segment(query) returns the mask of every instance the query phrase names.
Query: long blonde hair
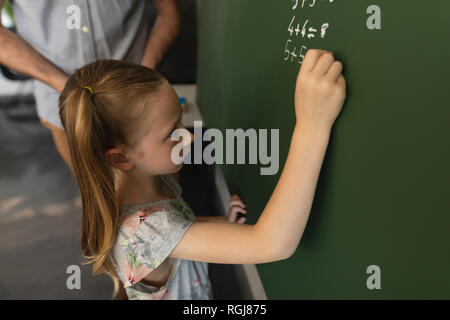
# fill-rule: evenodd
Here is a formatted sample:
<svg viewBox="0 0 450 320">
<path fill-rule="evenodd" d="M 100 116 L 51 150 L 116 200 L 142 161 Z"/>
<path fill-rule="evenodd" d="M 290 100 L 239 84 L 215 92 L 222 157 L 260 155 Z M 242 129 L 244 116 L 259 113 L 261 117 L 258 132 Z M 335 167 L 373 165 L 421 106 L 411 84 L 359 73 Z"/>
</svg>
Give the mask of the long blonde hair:
<svg viewBox="0 0 450 320">
<path fill-rule="evenodd" d="M 108 164 L 105 152 L 110 148 L 119 144 L 132 148 L 139 142 L 141 136 L 145 133 L 142 121 L 146 118 L 149 106 L 145 104 L 146 97 L 156 92 L 159 86 L 166 80 L 161 74 L 149 68 L 131 63 L 109 59 L 90 63 L 75 71 L 69 78 L 59 98 L 59 115 L 67 136 L 74 174 L 80 190 L 82 202 L 82 221 L 81 244 L 84 257 L 93 265 L 92 274 L 106 273 L 112 278 L 114 285 L 113 297 L 118 293 L 119 283 L 114 264 L 109 255 L 114 245 L 119 225 L 119 201 L 116 191 L 113 170 Z"/>
</svg>

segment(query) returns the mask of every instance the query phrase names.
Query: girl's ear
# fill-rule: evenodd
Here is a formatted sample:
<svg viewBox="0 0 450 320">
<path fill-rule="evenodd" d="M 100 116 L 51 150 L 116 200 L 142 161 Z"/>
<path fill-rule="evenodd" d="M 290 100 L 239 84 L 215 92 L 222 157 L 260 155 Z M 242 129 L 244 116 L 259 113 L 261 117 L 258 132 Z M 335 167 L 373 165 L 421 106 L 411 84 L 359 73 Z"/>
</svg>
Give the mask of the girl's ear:
<svg viewBox="0 0 450 320">
<path fill-rule="evenodd" d="M 130 160 L 128 158 L 125 153 L 123 149 L 119 148 L 111 148 L 105 152 L 106 157 L 108 160 L 109 165 L 113 167 L 121 170 L 126 171 L 130 170 L 134 168 L 134 163 Z"/>
</svg>

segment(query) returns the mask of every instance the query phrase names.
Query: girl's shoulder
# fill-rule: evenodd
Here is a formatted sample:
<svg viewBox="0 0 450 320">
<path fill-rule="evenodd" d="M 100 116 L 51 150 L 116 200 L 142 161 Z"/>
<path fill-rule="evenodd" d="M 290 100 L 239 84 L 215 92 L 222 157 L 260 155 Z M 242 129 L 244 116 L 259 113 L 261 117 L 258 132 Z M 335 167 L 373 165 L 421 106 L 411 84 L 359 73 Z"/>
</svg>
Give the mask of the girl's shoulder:
<svg viewBox="0 0 450 320">
<path fill-rule="evenodd" d="M 120 228 L 124 233 L 132 234 L 141 226 L 143 221 L 152 222 L 156 224 L 161 223 L 160 226 L 169 228 L 172 224 L 179 223 L 179 219 L 195 222 L 196 218 L 195 215 L 187 203 L 180 197 L 177 198 L 154 202 L 121 212 L 120 219 Z M 168 225 L 163 225 L 161 220 L 162 220 Z"/>
</svg>

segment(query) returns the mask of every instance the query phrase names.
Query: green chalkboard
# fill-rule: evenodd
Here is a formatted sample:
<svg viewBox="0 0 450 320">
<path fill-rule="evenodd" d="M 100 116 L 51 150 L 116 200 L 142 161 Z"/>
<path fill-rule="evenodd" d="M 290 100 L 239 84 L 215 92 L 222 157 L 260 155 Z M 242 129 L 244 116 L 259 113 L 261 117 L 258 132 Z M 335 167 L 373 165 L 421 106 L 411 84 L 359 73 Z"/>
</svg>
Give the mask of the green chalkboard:
<svg viewBox="0 0 450 320">
<path fill-rule="evenodd" d="M 295 118 L 293 101 L 295 81 L 305 48 L 318 48 L 333 51 L 336 59 L 343 62 L 343 73 L 347 81 L 347 99 L 334 126 L 320 176 L 309 221 L 297 251 L 287 260 L 256 265 L 269 299 L 437 299 L 450 299 L 450 0 L 421 1 L 415 0 L 378 1 L 348 0 L 320 1 L 227 0 L 201 2 L 199 18 L 198 104 L 207 126 L 218 128 L 223 132 L 227 128 L 279 129 L 280 167 L 277 175 L 260 175 L 260 165 L 224 164 L 220 166 L 232 193 L 240 194 L 248 206 L 248 223 L 255 224 L 275 188 L 286 159 Z M 367 9 L 374 4 L 379 8 L 380 29 L 369 27 L 375 23 Z M 367 285 L 377 276 L 382 286 L 378 289 Z M 367 267 L 377 265 L 380 272 L 375 274 Z"/>
</svg>

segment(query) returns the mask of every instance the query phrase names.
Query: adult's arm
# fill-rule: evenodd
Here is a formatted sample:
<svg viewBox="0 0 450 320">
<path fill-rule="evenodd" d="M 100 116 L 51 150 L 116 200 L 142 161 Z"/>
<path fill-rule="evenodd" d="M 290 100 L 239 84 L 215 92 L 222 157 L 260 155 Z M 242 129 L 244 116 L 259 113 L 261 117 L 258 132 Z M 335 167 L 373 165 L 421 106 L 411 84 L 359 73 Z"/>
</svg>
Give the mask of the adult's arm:
<svg viewBox="0 0 450 320">
<path fill-rule="evenodd" d="M 44 57 L 20 37 L 4 27 L 0 23 L 0 64 L 18 72 L 32 77 L 45 83 L 52 87 L 60 93 L 64 87 L 67 77 L 65 73 Z M 2 7 L 4 0 L 0 0 L 0 8 Z"/>
<path fill-rule="evenodd" d="M 143 58 L 141 64 L 148 67 L 155 69 L 162 60 L 164 56 L 177 37 L 179 33 L 181 22 L 181 15 L 179 7 L 179 0 L 154 0 L 157 11 L 157 17 L 147 42 Z"/>
</svg>

